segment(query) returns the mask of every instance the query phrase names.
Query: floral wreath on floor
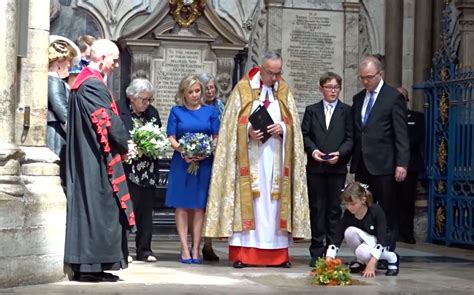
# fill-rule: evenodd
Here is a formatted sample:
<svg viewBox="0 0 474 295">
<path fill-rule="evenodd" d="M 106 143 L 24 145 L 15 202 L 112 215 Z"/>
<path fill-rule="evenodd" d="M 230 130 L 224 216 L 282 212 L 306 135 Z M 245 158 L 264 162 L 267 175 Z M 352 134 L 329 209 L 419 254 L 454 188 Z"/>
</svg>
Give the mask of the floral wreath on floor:
<svg viewBox="0 0 474 295">
<path fill-rule="evenodd" d="M 319 258 L 314 269 L 309 272 L 311 279 L 311 285 L 323 285 L 340 286 L 344 286 L 351 285 L 352 281 L 350 273 L 349 268 L 343 265 L 342 259 L 327 259 Z"/>
</svg>

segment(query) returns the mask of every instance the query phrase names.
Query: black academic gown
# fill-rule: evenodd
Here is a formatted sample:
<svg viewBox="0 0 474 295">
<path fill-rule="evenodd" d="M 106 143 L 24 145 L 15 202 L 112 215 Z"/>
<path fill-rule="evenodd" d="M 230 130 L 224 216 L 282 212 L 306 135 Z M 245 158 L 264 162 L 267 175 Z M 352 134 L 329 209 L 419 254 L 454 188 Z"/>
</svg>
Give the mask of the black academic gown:
<svg viewBox="0 0 474 295">
<path fill-rule="evenodd" d="M 78 76 L 70 97 L 69 107 L 66 154 L 67 203 L 66 237 L 64 262 L 72 265 L 73 271 L 84 272 L 98 272 L 106 270 L 114 270 L 126 267 L 127 254 L 122 251 L 122 243 L 124 227 L 134 226 L 134 216 L 120 155 L 127 154 L 129 134 L 120 118 L 113 98 L 99 72 L 86 67 Z"/>
</svg>

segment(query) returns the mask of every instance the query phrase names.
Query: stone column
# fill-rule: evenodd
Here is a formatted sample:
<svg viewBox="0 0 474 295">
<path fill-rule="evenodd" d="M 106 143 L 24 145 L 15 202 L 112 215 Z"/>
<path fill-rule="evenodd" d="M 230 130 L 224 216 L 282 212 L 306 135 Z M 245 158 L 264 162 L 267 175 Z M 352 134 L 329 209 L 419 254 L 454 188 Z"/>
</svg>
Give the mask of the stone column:
<svg viewBox="0 0 474 295">
<path fill-rule="evenodd" d="M 401 85 L 402 77 L 402 72 L 403 40 L 403 1 L 386 1 L 385 12 L 386 15 L 390 15 L 390 17 L 386 17 L 385 32 L 385 75 L 384 80 L 388 83 L 396 87 Z"/>
<path fill-rule="evenodd" d="M 45 136 L 47 97 L 47 56 L 49 21 L 49 6 L 41 0 L 30 0 L 26 22 L 28 28 L 26 56 L 17 64 L 16 41 L 18 12 L 16 0 L 0 1 L 0 18 L 3 23 L 0 27 L 0 67 L 1 71 L 0 86 L 0 149 L 0 253 L 0 288 L 57 281 L 64 277 L 63 268 L 66 205 L 66 201 L 59 177 L 58 157 L 45 146 Z M 30 121 L 24 120 L 27 107 L 30 111 Z M 15 97 L 18 89 L 19 97 Z"/>
<path fill-rule="evenodd" d="M 420 0 L 415 1 L 415 40 L 414 57 L 414 83 L 421 83 L 425 81 L 429 78 L 430 71 L 432 64 L 432 7 L 432 1 Z M 413 96 L 413 109 L 417 111 L 423 111 L 424 96 L 422 91 L 414 91 Z"/>
<path fill-rule="evenodd" d="M 234 46 L 236 47 L 230 46 L 225 47 L 223 46 L 210 45 L 216 55 L 217 59 L 216 82 L 215 80 L 216 86 L 218 91 L 217 96 L 221 98 L 225 102 L 229 96 L 233 86 L 238 81 L 232 81 L 232 79 L 235 67 L 235 57 L 238 53 L 241 47 Z"/>
<path fill-rule="evenodd" d="M 344 54 L 344 71 L 343 76 L 344 102 L 352 104 L 352 96 L 358 92 L 359 85 L 358 78 L 359 52 L 359 13 L 361 5 L 358 0 L 352 0 L 343 2 L 344 14 L 345 47 Z"/>
<path fill-rule="evenodd" d="M 282 30 L 283 6 L 285 0 L 265 0 L 265 6 L 267 10 L 267 29 L 266 40 L 267 38 L 266 50 L 281 50 L 282 44 Z"/>
<path fill-rule="evenodd" d="M 472 53 L 474 48 L 474 0 L 455 0 L 454 2 L 456 6 L 460 13 L 459 25 L 459 29 L 461 34 L 460 46 L 459 51 L 459 59 L 460 63 L 463 67 L 465 66 L 470 67 L 474 66 L 474 57 Z"/>
<path fill-rule="evenodd" d="M 433 5 L 433 14 L 432 29 L 433 35 L 432 42 L 433 56 L 440 47 L 441 43 L 441 34 L 442 30 L 441 26 L 442 14 L 443 11 L 446 7 L 446 0 L 434 0 Z"/>
<path fill-rule="evenodd" d="M 29 6 L 28 33 L 27 53 L 26 57 L 20 59 L 19 64 L 19 74 L 22 79 L 18 86 L 19 90 L 19 97 L 15 115 L 15 140 L 18 145 L 37 146 L 45 146 L 46 130 L 47 102 L 48 77 L 47 72 L 48 66 L 47 49 L 49 45 L 49 5 L 45 5 L 43 1 L 33 0 L 29 0 Z M 29 119 L 29 124 L 27 125 Z"/>
</svg>

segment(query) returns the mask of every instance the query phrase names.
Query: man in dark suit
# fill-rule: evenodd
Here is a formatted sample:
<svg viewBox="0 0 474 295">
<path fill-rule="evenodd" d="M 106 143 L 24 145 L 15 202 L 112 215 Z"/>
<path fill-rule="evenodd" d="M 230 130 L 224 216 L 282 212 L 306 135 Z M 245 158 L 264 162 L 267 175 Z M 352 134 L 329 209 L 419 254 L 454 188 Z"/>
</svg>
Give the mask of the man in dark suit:
<svg viewBox="0 0 474 295">
<path fill-rule="evenodd" d="M 319 88 L 323 96 L 323 100 L 306 108 L 302 123 L 302 131 L 304 143 L 304 147 L 308 157 L 307 168 L 307 180 L 310 210 L 310 217 L 312 236 L 311 244 L 309 249 L 311 256 L 310 266 L 314 267 L 318 258 L 323 256 L 326 251 L 326 246 L 334 243 L 335 234 L 341 217 L 340 197 L 341 191 L 344 187 L 347 171 L 347 164 L 350 158 L 353 145 L 353 121 L 351 107 L 338 99 L 341 90 L 342 78 L 337 74 L 328 71 L 320 77 Z"/>
<path fill-rule="evenodd" d="M 408 110 L 407 115 L 408 132 L 410 147 L 410 160 L 409 162 L 407 176 L 404 181 L 396 183 L 397 212 L 398 226 L 398 236 L 396 240 L 411 244 L 415 244 L 416 242 L 414 235 L 414 218 L 416 191 L 418 180 L 418 175 L 424 171 L 423 151 L 424 143 L 424 133 L 425 129 L 424 124 L 424 113 Z M 397 90 L 403 95 L 407 103 L 409 102 L 408 92 L 404 87 L 399 87 Z"/>
<path fill-rule="evenodd" d="M 395 240 L 393 234 L 395 224 L 395 200 L 394 191 L 395 181 L 400 182 L 405 179 L 409 160 L 409 145 L 406 116 L 406 104 L 402 96 L 395 88 L 388 85 L 383 81 L 383 66 L 379 59 L 373 56 L 367 56 L 361 62 L 359 68 L 359 77 L 364 89 L 353 97 L 354 131 L 354 147 L 350 169 L 351 173 L 355 173 L 355 180 L 369 185 L 369 190 L 373 193 L 374 199 L 383 209 L 386 215 L 390 250 L 395 250 Z"/>
</svg>

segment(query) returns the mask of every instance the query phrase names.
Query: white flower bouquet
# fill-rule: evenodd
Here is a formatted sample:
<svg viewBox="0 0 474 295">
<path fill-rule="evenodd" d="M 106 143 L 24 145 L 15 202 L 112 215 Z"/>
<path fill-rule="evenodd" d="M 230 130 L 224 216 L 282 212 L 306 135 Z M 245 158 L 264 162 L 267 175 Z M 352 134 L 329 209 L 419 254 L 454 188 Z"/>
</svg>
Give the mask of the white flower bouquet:
<svg viewBox="0 0 474 295">
<path fill-rule="evenodd" d="M 212 153 L 214 149 L 212 139 L 212 137 L 203 133 L 185 133 L 179 140 L 179 147 L 182 154 L 190 158 L 209 157 Z M 199 168 L 199 161 L 192 161 L 189 165 L 187 172 L 193 175 L 196 175 Z"/>
<path fill-rule="evenodd" d="M 133 122 L 134 128 L 130 132 L 132 141 L 136 146 L 137 153 L 131 158 L 139 158 L 143 156 L 148 157 L 152 159 L 160 159 L 166 156 L 167 151 L 170 149 L 170 143 L 168 139 L 166 131 L 164 127 L 160 127 L 155 124 L 155 118 L 144 124 L 139 120 L 133 118 Z"/>
</svg>

